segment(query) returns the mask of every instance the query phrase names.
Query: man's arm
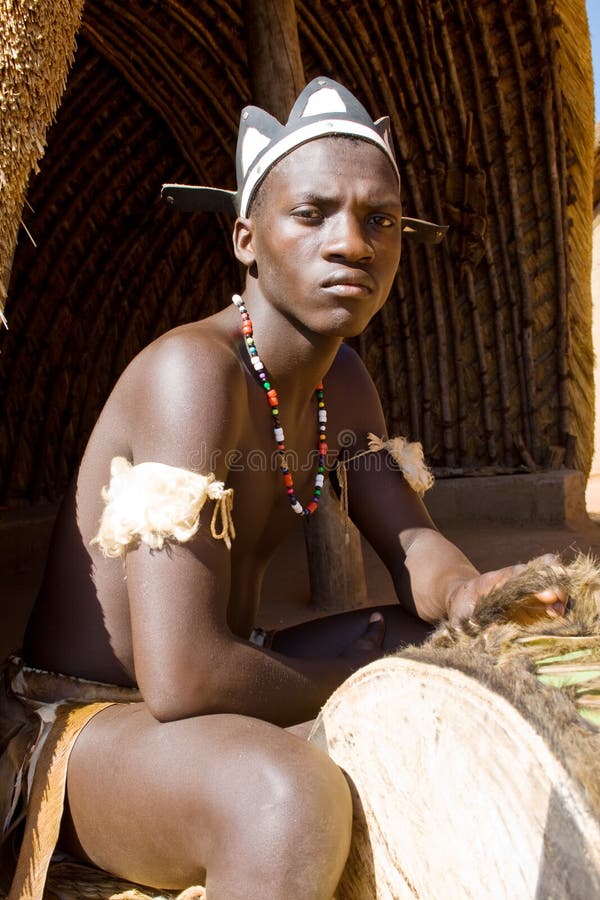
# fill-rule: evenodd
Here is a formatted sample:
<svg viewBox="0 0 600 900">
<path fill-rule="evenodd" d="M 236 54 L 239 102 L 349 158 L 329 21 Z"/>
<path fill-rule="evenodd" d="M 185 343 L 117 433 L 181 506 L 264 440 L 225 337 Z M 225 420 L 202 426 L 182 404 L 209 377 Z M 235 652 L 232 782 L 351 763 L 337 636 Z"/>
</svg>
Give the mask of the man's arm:
<svg viewBox="0 0 600 900">
<path fill-rule="evenodd" d="M 519 571 L 520 566 L 511 566 L 482 575 L 458 548 L 439 532 L 430 517 L 422 500 L 409 486 L 395 464 L 384 450 L 375 455 L 367 454 L 346 465 L 350 516 L 390 571 L 400 603 L 429 623 L 447 617 L 454 621 L 471 614 L 477 599 L 503 583 Z M 347 383 L 353 385 L 351 404 L 347 404 L 347 425 L 355 435 L 355 442 L 346 455 L 353 456 L 368 448 L 367 435 L 370 431 L 380 437 L 386 435 L 387 428 L 376 389 L 360 359 L 347 347 L 338 358 L 334 384 L 337 404 L 343 406 Z M 551 592 L 540 596 L 540 607 L 560 612 L 564 610 L 565 599 L 558 591 L 554 597 Z"/>
<path fill-rule="evenodd" d="M 152 553 L 143 547 L 128 554 L 127 563 L 137 681 L 144 697 L 154 715 L 160 720 L 174 720 L 200 714 L 231 712 L 255 716 L 284 726 L 314 717 L 329 695 L 354 669 L 347 659 L 295 659 L 257 647 L 233 634 L 226 622 L 228 568 L 227 550 L 212 540 L 203 522 L 203 534 L 186 545 L 172 545 L 169 550 Z"/>
<path fill-rule="evenodd" d="M 480 577 L 480 573 L 460 550 L 436 529 L 422 501 L 382 451 L 383 458 L 375 463 L 364 457 L 349 466 L 348 477 L 349 511 L 354 522 L 381 558 L 391 574 L 398 597 L 403 606 L 424 620 L 433 623 L 455 614 L 468 614 L 470 597 L 464 590 L 465 585 Z M 465 603 L 461 602 L 460 611 L 454 607 L 462 588 Z"/>
<path fill-rule="evenodd" d="M 200 529 L 192 540 L 154 552 L 142 544 L 127 554 L 126 565 L 136 676 L 141 692 L 154 715 L 161 720 L 173 720 L 206 713 L 227 712 L 256 716 L 284 726 L 313 717 L 334 689 L 359 665 L 359 658 L 293 659 L 255 646 L 232 633 L 227 621 L 231 578 L 229 549 L 210 535 L 212 504 L 209 500 L 202 511 Z M 137 415 L 132 451 L 133 463 L 157 462 L 189 469 L 202 443 L 204 459 L 215 460 L 215 476 L 226 481 L 225 453 L 239 442 L 238 423 L 247 412 L 246 381 L 234 359 L 233 367 L 226 359 L 215 359 L 210 347 L 181 345 L 175 341 L 160 348 L 160 354 L 139 376 L 140 389 L 130 412 Z M 219 380 L 212 376 L 218 369 Z"/>
</svg>

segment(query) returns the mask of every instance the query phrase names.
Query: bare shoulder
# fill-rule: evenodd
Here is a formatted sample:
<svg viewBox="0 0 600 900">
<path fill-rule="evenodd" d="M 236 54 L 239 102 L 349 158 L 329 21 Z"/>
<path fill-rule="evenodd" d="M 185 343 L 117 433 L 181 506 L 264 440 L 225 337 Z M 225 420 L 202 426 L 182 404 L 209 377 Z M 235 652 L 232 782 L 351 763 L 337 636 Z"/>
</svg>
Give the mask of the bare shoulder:
<svg viewBox="0 0 600 900">
<path fill-rule="evenodd" d="M 331 387 L 336 387 L 340 384 L 345 384 L 346 388 L 351 387 L 362 393 L 376 390 L 371 377 L 363 361 L 357 352 L 346 344 L 342 344 L 328 373 L 327 377 Z"/>
<path fill-rule="evenodd" d="M 143 390 L 178 393 L 208 386 L 215 388 L 224 383 L 228 385 L 231 380 L 243 379 L 239 356 L 226 328 L 212 318 L 182 326 L 166 333 L 143 350 L 130 365 L 132 383 Z"/>
<path fill-rule="evenodd" d="M 350 430 L 360 437 L 359 444 L 366 443 L 366 436 L 369 431 L 382 435 L 385 431 L 385 422 L 380 400 L 376 387 L 360 356 L 348 345 L 343 343 L 327 375 L 326 381 L 328 409 L 333 418 L 333 425 L 346 433 Z"/>
<path fill-rule="evenodd" d="M 245 405 L 246 379 L 237 348 L 236 336 L 230 334 L 226 323 L 219 316 L 172 330 L 144 349 L 131 363 L 116 388 L 112 399 L 116 417 L 128 423 L 130 453 L 135 461 L 150 459 L 181 466 L 189 465 L 189 453 L 197 449 L 200 440 L 206 448 L 221 447 L 235 440 Z"/>
</svg>

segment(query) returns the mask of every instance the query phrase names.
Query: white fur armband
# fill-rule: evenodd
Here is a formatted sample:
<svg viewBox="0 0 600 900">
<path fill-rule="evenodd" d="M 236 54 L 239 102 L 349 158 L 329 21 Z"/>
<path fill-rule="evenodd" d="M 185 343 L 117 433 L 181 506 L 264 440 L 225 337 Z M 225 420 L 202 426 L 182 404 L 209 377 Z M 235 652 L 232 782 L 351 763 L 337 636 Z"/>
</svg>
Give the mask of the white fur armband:
<svg viewBox="0 0 600 900">
<path fill-rule="evenodd" d="M 233 490 L 224 488 L 223 482 L 217 481 L 212 473 L 206 476 L 188 470 L 159 463 L 147 462 L 133 465 L 123 457 L 116 457 L 112 459 L 110 484 L 101 491 L 106 504 L 97 534 L 92 541 L 108 557 L 122 556 L 142 542 L 154 549 L 161 549 L 166 541 L 187 542 L 198 532 L 200 512 L 207 499 L 215 501 L 210 531 L 214 538 L 223 540 L 229 549 L 235 532 L 231 515 L 233 496 Z M 221 522 L 218 530 L 219 514 Z"/>
<path fill-rule="evenodd" d="M 353 456 L 337 461 L 336 472 L 340 489 L 340 503 L 343 517 L 349 522 L 347 466 L 352 462 L 371 453 L 386 450 L 398 466 L 410 487 L 421 496 L 433 486 L 434 478 L 432 473 L 425 463 L 422 445 L 418 442 L 410 442 L 402 436 L 386 440 L 378 437 L 372 433 L 367 433 L 368 449 L 359 452 Z"/>
<path fill-rule="evenodd" d="M 401 436 L 386 441 L 369 432 L 368 436 L 369 448 L 372 452 L 386 450 L 401 470 L 411 488 L 421 496 L 434 485 L 434 477 L 424 460 L 423 448 L 420 442 L 409 442 L 406 438 Z"/>
</svg>

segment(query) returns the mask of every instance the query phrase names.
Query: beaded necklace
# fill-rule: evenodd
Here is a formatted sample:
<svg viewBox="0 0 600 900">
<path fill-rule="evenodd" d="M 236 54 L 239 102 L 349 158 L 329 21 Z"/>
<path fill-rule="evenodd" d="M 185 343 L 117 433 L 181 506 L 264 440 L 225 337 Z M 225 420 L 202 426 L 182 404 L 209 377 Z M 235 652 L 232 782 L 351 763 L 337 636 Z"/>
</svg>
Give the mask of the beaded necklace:
<svg viewBox="0 0 600 900">
<path fill-rule="evenodd" d="M 299 515 L 310 516 L 317 510 L 324 481 L 325 461 L 327 452 L 326 433 L 327 414 L 324 399 L 323 382 L 319 383 L 316 390 L 317 406 L 318 446 L 318 464 L 313 497 L 305 508 L 297 498 L 294 489 L 293 476 L 286 464 L 285 453 L 285 437 L 279 418 L 279 402 L 277 392 L 273 387 L 258 353 L 253 336 L 253 326 L 247 309 L 240 295 L 234 294 L 231 300 L 241 313 L 242 331 L 251 363 L 266 394 L 273 419 L 274 435 L 280 462 L 279 468 L 282 475 L 285 488 L 289 498 L 292 510 Z"/>
</svg>

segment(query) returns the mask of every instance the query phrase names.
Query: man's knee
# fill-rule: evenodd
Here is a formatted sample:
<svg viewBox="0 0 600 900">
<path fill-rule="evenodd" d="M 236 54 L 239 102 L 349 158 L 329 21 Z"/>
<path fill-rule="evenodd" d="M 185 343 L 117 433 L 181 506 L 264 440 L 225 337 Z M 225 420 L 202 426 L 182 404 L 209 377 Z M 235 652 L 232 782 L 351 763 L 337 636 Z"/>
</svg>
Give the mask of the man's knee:
<svg viewBox="0 0 600 900">
<path fill-rule="evenodd" d="M 349 789 L 342 771 L 319 748 L 285 734 L 289 744 L 276 754 L 268 751 L 253 759 L 248 769 L 255 774 L 254 784 L 246 786 L 227 828 L 229 850 L 220 854 L 219 866 L 230 867 L 235 855 L 237 865 L 244 858 L 244 866 L 249 876 L 254 866 L 259 866 L 255 876 L 285 887 L 288 896 L 331 896 L 343 869 L 349 851 L 352 821 L 352 809 Z"/>
<path fill-rule="evenodd" d="M 305 831 L 310 823 L 313 833 L 327 827 L 342 831 L 349 830 L 352 816 L 350 794 L 346 781 L 341 771 L 326 754 L 311 744 L 283 733 L 285 739 L 283 747 L 274 748 L 269 746 L 255 750 L 247 770 L 253 773 L 254 784 L 245 786 L 244 793 L 256 816 L 272 823 L 277 822 L 281 833 L 297 830 Z M 245 799 L 240 796 L 240 807 L 247 805 Z"/>
</svg>

